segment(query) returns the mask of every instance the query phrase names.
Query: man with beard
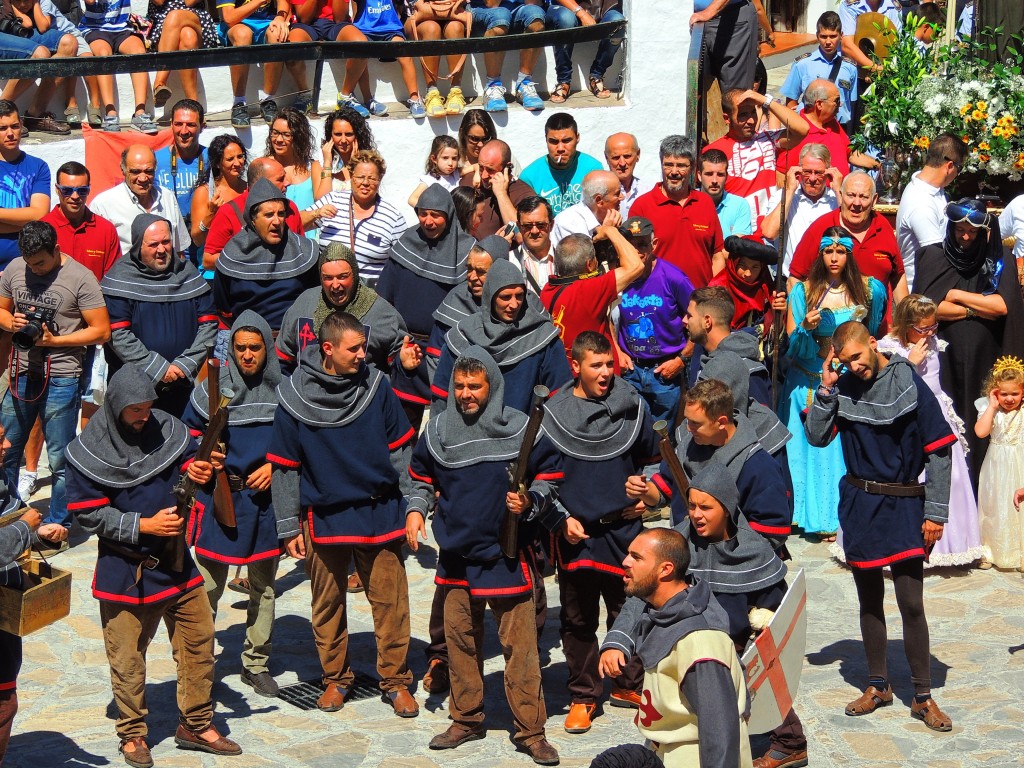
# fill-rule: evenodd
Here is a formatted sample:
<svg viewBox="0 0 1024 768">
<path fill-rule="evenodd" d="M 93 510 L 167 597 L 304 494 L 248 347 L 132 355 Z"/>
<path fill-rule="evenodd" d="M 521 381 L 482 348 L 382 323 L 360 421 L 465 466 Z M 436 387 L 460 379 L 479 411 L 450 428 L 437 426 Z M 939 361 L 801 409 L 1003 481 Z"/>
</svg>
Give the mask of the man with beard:
<svg viewBox="0 0 1024 768">
<path fill-rule="evenodd" d="M 723 382 L 709 379 L 698 382 L 685 395 L 684 423 L 676 430 L 677 455 L 688 478 L 692 478 L 702 467 L 713 461 L 725 465 L 739 491 L 740 505 L 752 529 L 768 539 L 776 550 L 783 545 L 790 531 L 792 516 L 788 503 L 785 480 L 778 462 L 758 443 L 756 431 L 750 420 L 735 409 L 733 394 Z M 628 498 L 643 501 L 648 507 L 657 508 L 670 501 L 673 523 L 678 524 L 687 514 L 686 499 L 680 497 L 668 467 L 663 461 L 659 472 L 649 479 L 642 474 L 628 477 L 626 491 Z"/>
<path fill-rule="evenodd" d="M 146 742 L 148 709 L 145 698 L 146 652 L 161 622 L 166 623 L 177 668 L 179 723 L 174 740 L 179 748 L 221 755 L 241 755 L 240 746 L 220 735 L 213 725 L 214 624 L 200 574 L 186 546 L 183 571 L 175 571 L 168 550 L 172 538 L 181 535 L 185 522 L 167 502 L 183 470 L 195 483 L 206 484 L 213 478 L 213 465 L 193 458 L 198 447 L 182 422 L 152 407 L 157 394 L 150 378 L 131 363 L 120 369 L 109 381 L 104 405 L 66 452 L 69 505 L 85 530 L 99 537 L 97 563 L 91 591 L 100 602 L 100 615 L 118 717 L 116 728 L 125 762 L 134 768 L 148 768 L 154 764 Z"/>
<path fill-rule="evenodd" d="M 281 328 L 285 312 L 305 289 L 315 286 L 317 282 L 316 266 L 317 260 L 313 241 L 288 229 L 286 222 L 288 203 L 286 196 L 268 178 L 262 178 L 254 184 L 249 192 L 244 213 L 245 227 L 226 244 L 217 260 L 214 281 L 214 302 L 223 324 L 229 326 L 237 315 L 249 308 L 261 315 L 275 332 Z"/>
<path fill-rule="evenodd" d="M 697 179 L 700 183 L 700 189 L 712 198 L 725 239 L 733 235 L 750 235 L 754 229 L 754 220 L 751 214 L 751 210 L 746 200 L 725 190 L 728 177 L 728 158 L 720 149 L 710 149 L 703 152 L 698 159 Z"/>
<path fill-rule="evenodd" d="M 415 552 L 422 537 L 426 541 L 425 518 L 433 510 L 433 531 L 439 547 L 435 582 L 445 588 L 444 625 L 450 660 L 452 725 L 429 743 L 431 750 L 453 749 L 466 742 L 484 738 L 483 653 L 484 609 L 491 606 L 505 658 L 505 691 L 515 724 L 514 744 L 540 765 L 558 765 L 558 752 L 545 738 L 546 713 L 542 690 L 532 582 L 535 577 L 527 562 L 528 526 L 521 526 L 517 558 L 504 557 L 498 541 L 502 523 L 507 514 L 523 515 L 552 531 L 564 523 L 564 515 L 554 506 L 555 484 L 563 478 L 560 457 L 552 444 L 542 435 L 530 453 L 525 492 L 508 492 L 508 463 L 517 457 L 527 428 L 527 415 L 504 404 L 504 378 L 495 360 L 482 347 L 468 346 L 455 362 L 447 396 L 453 405 L 430 420 L 414 452 L 409 471 L 413 486 L 408 498 L 406 538 Z"/>
<path fill-rule="evenodd" d="M 941 537 L 949 512 L 951 461 L 949 447 L 958 439 L 947 423 L 936 398 L 908 360 L 894 353 L 888 357 L 878 352 L 876 342 L 860 322 L 849 321 L 840 325 L 832 336 L 832 348 L 822 367 L 822 378 L 804 424 L 809 443 L 822 448 L 840 435 L 848 473 L 840 486 L 839 516 L 846 562 L 851 567 L 858 594 L 861 630 L 868 666 L 868 688 L 845 708 L 848 716 L 866 715 L 894 702 L 887 670 L 887 634 L 884 610 L 884 567 L 889 566 L 903 624 L 904 646 L 914 688 L 911 715 L 935 731 L 950 732 L 952 724 L 931 697 L 930 642 L 923 601 L 923 564 L 933 546 Z M 841 376 L 835 369 L 837 360 L 848 369 Z"/>
<path fill-rule="evenodd" d="M 569 512 L 563 528 L 552 537 L 553 554 L 559 573 L 561 641 L 569 670 L 568 688 L 572 698 L 564 727 L 568 733 L 587 733 L 604 690 L 599 674 L 597 633 L 602 600 L 611 626 L 625 601 L 621 564 L 629 544 L 642 530 L 643 505 L 626 497 L 622 488 L 626 478 L 659 461 L 659 446 L 649 413 L 636 390 L 614 374 L 613 348 L 607 337 L 590 330 L 578 335 L 572 347 L 573 386 L 560 389 L 545 406 L 548 417 L 542 428 L 564 457 L 565 479 L 559 486 L 559 504 Z M 640 702 L 639 689 L 643 671 L 633 663 L 617 678 L 608 703 L 616 707 L 636 707 Z"/>
<path fill-rule="evenodd" d="M 504 403 L 509 407 L 525 412 L 529 409 L 534 386 L 541 384 L 553 391 L 571 380 L 571 372 L 558 331 L 548 315 L 527 299 L 525 279 L 522 272 L 508 261 L 498 261 L 492 265 L 484 283 L 480 311 L 462 320 L 446 334 L 431 388 L 434 396 L 433 412 L 442 411 L 447 403 L 454 362 L 471 346 L 481 346 L 501 368 L 506 387 Z"/>
<path fill-rule="evenodd" d="M 265 457 L 278 404 L 276 389 L 283 378 L 278 361 L 271 351 L 273 342 L 269 325 L 257 314 L 248 309 L 235 320 L 229 340 L 229 363 L 219 369 L 220 393 L 233 395 L 228 405 L 228 424 L 221 436 L 226 448 L 225 464 L 226 476 L 217 481 L 229 483 L 236 526 L 223 526 L 214 515 L 214 499 L 206 488 L 197 497 L 195 551 L 215 620 L 218 604 L 226 585 L 230 565 L 247 565 L 249 593 L 243 648 L 241 680 L 263 696 L 276 696 L 279 688 L 267 668 L 271 647 L 271 635 L 275 612 L 275 579 L 280 551 L 270 490 L 272 466 Z M 197 439 L 209 424 L 209 380 L 204 380 L 194 391 L 183 419 Z"/>
<path fill-rule="evenodd" d="M 654 527 L 635 537 L 623 562 L 626 595 L 641 598 L 646 604 L 637 626 L 636 651 L 644 668 L 643 699 L 635 722 L 642 736 L 650 740 L 666 768 L 682 768 L 692 766 L 750 766 L 751 758 L 745 718 L 749 709 L 744 672 L 728 630 L 728 616 L 711 592 L 707 582 L 689 572 L 691 558 L 686 539 L 677 531 Z M 607 650 L 601 661 L 603 675 L 615 674 L 623 660 L 619 651 L 620 663 L 606 661 Z"/>
<path fill-rule="evenodd" d="M 366 340 L 363 323 L 350 314 L 334 312 L 326 316 L 320 330 L 318 345 L 301 352 L 296 372 L 278 388 L 279 401 L 267 458 L 273 465 L 272 493 L 278 533 L 291 557 L 305 560 L 312 591 L 312 626 L 323 672 L 324 691 L 316 705 L 324 712 L 340 711 L 356 677 L 350 665 L 346 584 L 352 560 L 370 603 L 377 642 L 377 667 L 383 699 L 399 717 L 417 717 L 420 708 L 408 690 L 413 678 L 406 662 L 410 633 L 408 588 L 402 548 L 405 532 L 405 504 L 398 482 L 406 480 L 410 442 L 415 435 L 385 375 L 364 362 Z"/>
<path fill-rule="evenodd" d="M 156 407 L 179 418 L 184 413 L 197 374 L 215 340 L 217 324 L 210 287 L 201 277 L 192 263 L 179 257 L 173 250 L 170 224 L 166 219 L 150 214 L 136 216 L 132 226 L 132 248 L 125 257 L 116 262 L 100 284 L 111 320 L 111 338 L 106 353 L 109 369 L 115 373 L 124 363 L 134 364 L 150 377 L 158 392 Z"/>
<path fill-rule="evenodd" d="M 706 193 L 690 188 L 690 176 L 694 162 L 694 146 L 692 140 L 677 134 L 663 139 L 659 150 L 662 172 L 662 182 L 636 200 L 631 209 L 631 216 L 645 218 L 652 222 L 659 245 L 657 256 L 672 264 L 685 273 L 695 287 L 705 287 L 712 277 L 724 268 L 727 256 L 721 227 L 714 203 Z"/>
<path fill-rule="evenodd" d="M 412 371 L 418 364 L 415 345 L 411 345 L 404 321 L 397 311 L 372 288 L 360 281 L 357 259 L 349 247 L 339 242 L 332 242 L 318 258 L 320 285 L 304 291 L 286 312 L 276 342 L 276 352 L 287 375 L 293 371 L 298 357 L 305 348 L 315 342 L 321 326 L 327 315 L 335 311 L 345 311 L 362 321 L 367 330 L 367 362 L 387 374 L 393 361 Z"/>
</svg>

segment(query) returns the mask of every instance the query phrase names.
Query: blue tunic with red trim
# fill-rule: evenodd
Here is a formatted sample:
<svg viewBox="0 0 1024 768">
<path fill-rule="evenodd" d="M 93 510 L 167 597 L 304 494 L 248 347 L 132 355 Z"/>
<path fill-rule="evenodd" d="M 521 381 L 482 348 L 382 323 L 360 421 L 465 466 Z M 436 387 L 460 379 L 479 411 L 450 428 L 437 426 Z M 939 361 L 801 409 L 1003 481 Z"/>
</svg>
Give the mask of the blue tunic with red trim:
<svg viewBox="0 0 1024 768">
<path fill-rule="evenodd" d="M 430 452 L 426 440 L 420 440 L 414 449 L 409 471 L 421 502 L 428 502 L 434 490 L 439 491 L 431 528 L 440 550 L 435 581 L 439 585 L 468 587 L 474 596 L 511 596 L 530 592 L 532 584 L 524 553 L 528 543 L 533 539 L 532 525 L 520 525 L 520 555 L 517 561 L 503 557 L 498 543 L 502 522 L 507 512 L 505 497 L 509 484 L 506 461 L 484 461 L 460 468 L 448 468 L 436 461 Z M 531 452 L 527 476 L 533 479 L 529 491 L 538 520 L 546 526 L 551 524 L 547 512 L 554 486 L 564 478 L 561 456 L 547 437 L 541 436 Z M 560 524 L 565 515 L 552 511 Z M 411 508 L 423 508 L 414 498 Z"/>
<path fill-rule="evenodd" d="M 377 293 L 397 310 L 413 338 L 413 342 L 419 345 L 425 358 L 414 371 L 407 371 L 396 361 L 391 374 L 395 394 L 404 401 L 428 406 L 431 398 L 430 389 L 430 369 L 427 362 L 428 343 L 434 324 L 433 314 L 452 288 L 450 284 L 437 282 L 416 274 L 401 264 L 390 260 L 385 266 L 376 286 Z"/>
<path fill-rule="evenodd" d="M 957 441 L 935 396 L 906 359 L 894 354 L 871 382 L 866 382 L 847 372 L 839 378 L 836 392 L 816 391 L 813 406 L 808 412 L 805 427 L 811 445 L 826 444 L 838 434 L 842 441 L 848 474 L 859 479 L 885 483 L 916 484 L 921 473 L 926 471 L 925 496 L 904 497 L 870 493 L 840 479 L 839 519 L 843 532 L 843 545 L 848 565 L 854 568 L 880 568 L 897 561 L 926 556 L 922 528 L 925 519 L 944 524 L 948 518 L 950 460 L 949 447 Z"/>
<path fill-rule="evenodd" d="M 227 275 L 219 270 L 215 272 L 213 295 L 216 308 L 221 317 L 222 328 L 229 328 L 237 316 L 248 308 L 261 315 L 275 332 L 280 329 L 285 314 L 302 292 L 319 284 L 319 272 L 314 259 L 312 268 L 298 276 L 269 280 L 242 279 Z"/>
<path fill-rule="evenodd" d="M 572 373 L 566 358 L 565 349 L 560 339 L 556 337 L 544 347 L 511 365 L 500 365 L 505 384 L 504 406 L 528 413 L 532 405 L 533 389 L 536 385 L 544 385 L 553 392 L 572 381 Z M 431 388 L 434 399 L 442 408 L 447 401 L 449 386 L 456 358 L 445 343 L 442 349 Z"/>
<path fill-rule="evenodd" d="M 367 406 L 357 418 L 342 426 L 315 427 L 298 420 L 284 408 L 278 408 L 266 457 L 276 468 L 299 471 L 299 504 L 313 540 L 317 544 L 381 545 L 404 537 L 406 504 L 399 486 L 400 474 L 391 457 L 411 441 L 415 434 L 387 380 L 384 376 Z M 297 530 L 297 526 L 286 525 L 285 510 L 278 510 L 278 532 Z"/>
<path fill-rule="evenodd" d="M 558 532 L 551 535 L 558 568 L 566 570 L 591 569 L 622 576 L 624 572 L 622 565 L 630 543 L 643 529 L 642 516 L 626 521 L 621 516 L 622 509 L 636 505 L 625 493 L 625 482 L 628 477 L 659 461 L 659 438 L 653 429 L 651 417 L 645 408 L 641 429 L 631 448 L 617 457 L 595 461 L 562 454 L 565 478 L 559 485 L 559 502 L 571 516 L 583 523 L 588 538 L 574 545 Z M 609 522 L 600 522 L 607 516 L 613 519 Z"/>
<path fill-rule="evenodd" d="M 115 537 L 99 537 L 97 562 L 93 583 L 93 596 L 100 600 L 133 605 L 151 604 L 176 597 L 202 584 L 203 580 L 187 548 L 185 554 L 183 572 L 173 572 L 170 558 L 164 556 L 164 549 L 170 538 L 139 533 L 140 520 L 154 516 L 159 510 L 177 505 L 172 489 L 198 449 L 196 442 L 190 439 L 180 459 L 147 480 L 133 487 L 117 488 L 104 486 L 88 477 L 69 462 L 66 470 L 67 478 L 68 507 L 86 528 L 96 529 L 98 519 L 119 520 L 108 528 L 117 532 Z M 108 540 L 120 548 L 159 558 L 159 564 L 153 569 L 139 568 L 139 564 L 110 550 Z M 137 582 L 135 576 L 142 570 Z"/>
<path fill-rule="evenodd" d="M 204 489 L 198 493 L 195 509 L 190 520 L 189 541 L 194 543 L 196 554 L 207 559 L 237 565 L 268 559 L 280 555 L 271 490 L 261 491 L 246 489 L 232 492 L 236 522 L 235 529 L 221 525 L 215 518 L 211 493 Z M 225 469 L 228 474 L 247 479 L 251 473 L 267 463 L 266 453 L 271 437 L 273 426 L 269 421 L 260 423 L 228 425 L 222 434 L 222 439 L 227 447 Z M 206 420 L 199 415 L 190 403 L 182 419 L 189 428 L 194 437 L 198 438 L 206 427 Z"/>
</svg>

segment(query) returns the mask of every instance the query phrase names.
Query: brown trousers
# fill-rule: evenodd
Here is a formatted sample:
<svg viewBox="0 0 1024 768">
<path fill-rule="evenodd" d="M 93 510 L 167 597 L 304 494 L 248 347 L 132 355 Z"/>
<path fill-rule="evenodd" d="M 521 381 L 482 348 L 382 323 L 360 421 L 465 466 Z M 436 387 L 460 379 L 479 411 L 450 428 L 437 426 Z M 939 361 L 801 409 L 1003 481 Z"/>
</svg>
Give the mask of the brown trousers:
<svg viewBox="0 0 1024 768">
<path fill-rule="evenodd" d="M 16 690 L 0 692 L 0 765 L 2 765 L 8 746 L 11 736 L 13 722 L 18 710 L 18 699 Z"/>
<path fill-rule="evenodd" d="M 450 705 L 451 717 L 454 722 L 470 727 L 480 727 L 484 721 L 483 665 L 484 659 L 484 610 L 489 605 L 498 627 L 498 634 L 505 662 L 504 682 L 506 696 L 513 715 L 516 731 L 513 740 L 527 746 L 544 738 L 547 715 L 542 690 L 534 601 L 532 594 L 506 598 L 473 598 L 467 588 L 451 587 L 446 589 L 444 609 L 445 635 L 448 648 L 451 686 Z"/>
<path fill-rule="evenodd" d="M 196 587 L 177 597 L 151 604 L 129 605 L 100 600 L 100 613 L 105 648 L 110 666 L 113 694 L 119 713 L 115 731 L 122 740 L 146 736 L 148 731 L 145 721 L 148 710 L 145 698 L 146 670 L 146 653 L 162 619 L 166 626 L 177 668 L 177 698 L 180 724 L 194 733 L 201 733 L 211 724 L 213 716 L 212 688 L 214 677 L 214 625 L 209 603 L 203 587 Z"/>
<path fill-rule="evenodd" d="M 310 578 L 312 594 L 311 624 L 322 667 L 324 684 L 334 683 L 345 689 L 351 688 L 355 678 L 348 655 L 349 638 L 346 608 L 349 563 L 353 561 L 371 607 L 377 651 L 377 671 L 381 679 L 380 688 L 386 692 L 409 688 L 413 679 L 407 665 L 407 654 L 410 642 L 410 615 L 407 578 L 402 552 L 403 538 L 381 546 L 321 545 L 314 543 L 305 528 L 306 569 Z"/>
</svg>

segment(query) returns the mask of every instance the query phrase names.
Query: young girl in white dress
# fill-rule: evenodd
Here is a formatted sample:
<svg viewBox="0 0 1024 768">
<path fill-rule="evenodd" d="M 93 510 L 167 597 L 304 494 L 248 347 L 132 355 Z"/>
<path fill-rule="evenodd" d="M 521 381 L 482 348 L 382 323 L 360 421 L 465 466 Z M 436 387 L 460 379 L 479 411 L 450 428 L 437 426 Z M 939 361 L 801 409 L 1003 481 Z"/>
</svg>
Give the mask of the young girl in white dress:
<svg viewBox="0 0 1024 768">
<path fill-rule="evenodd" d="M 1024 417 L 1021 413 L 1021 405 L 1024 398 L 1024 362 L 1013 356 L 1003 356 L 996 361 L 983 389 L 984 396 L 976 402 L 980 415 L 975 430 L 978 437 L 991 437 L 979 479 L 979 520 L 982 544 L 985 549 L 983 567 L 1024 570 L 1024 520 L 1017 504 L 1016 491 L 1024 486 Z"/>
</svg>

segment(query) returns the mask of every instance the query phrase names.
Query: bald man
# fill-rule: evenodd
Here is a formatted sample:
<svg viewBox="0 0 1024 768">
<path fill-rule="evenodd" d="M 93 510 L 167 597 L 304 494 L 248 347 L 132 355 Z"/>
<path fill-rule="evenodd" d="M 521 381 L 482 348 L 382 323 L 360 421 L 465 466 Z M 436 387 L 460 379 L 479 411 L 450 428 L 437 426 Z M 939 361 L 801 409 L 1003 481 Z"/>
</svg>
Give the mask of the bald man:
<svg viewBox="0 0 1024 768">
<path fill-rule="evenodd" d="M 592 236 L 599 226 L 618 227 L 622 220 L 619 210 L 619 205 L 622 199 L 622 192 L 619 177 L 613 172 L 595 169 L 584 176 L 581 187 L 582 191 L 581 201 L 563 210 L 555 216 L 551 237 L 554 247 L 567 236 L 573 234 Z"/>
<path fill-rule="evenodd" d="M 131 228 L 137 215 L 148 213 L 164 218 L 171 224 L 173 249 L 175 253 L 182 254 L 192 244 L 190 233 L 185 223 L 173 192 L 157 184 L 155 180 L 157 166 L 154 152 L 144 144 L 129 145 L 122 153 L 120 164 L 124 182 L 97 195 L 91 206 L 93 212 L 111 221 L 117 230 L 122 252 L 126 254 L 131 250 L 132 242 Z"/>
<path fill-rule="evenodd" d="M 606 140 L 604 153 L 608 169 L 619 178 L 622 196 L 619 206 L 619 212 L 624 220 L 629 217 L 632 204 L 638 197 L 651 189 L 654 183 L 643 181 L 633 173 L 640 158 L 640 148 L 635 135 L 621 132 L 613 134 Z"/>
</svg>

